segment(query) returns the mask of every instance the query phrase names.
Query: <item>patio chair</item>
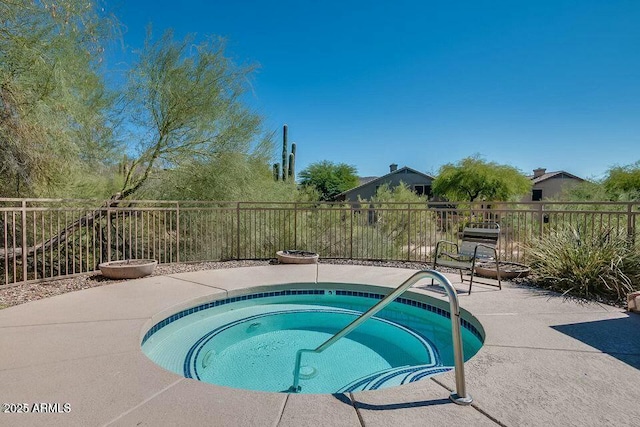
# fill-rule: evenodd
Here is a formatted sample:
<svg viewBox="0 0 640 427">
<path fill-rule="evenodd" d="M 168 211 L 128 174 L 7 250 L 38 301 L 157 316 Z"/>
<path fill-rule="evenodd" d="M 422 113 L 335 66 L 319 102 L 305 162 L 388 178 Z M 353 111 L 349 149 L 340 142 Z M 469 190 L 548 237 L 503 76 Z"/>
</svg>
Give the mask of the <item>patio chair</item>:
<svg viewBox="0 0 640 427">
<path fill-rule="evenodd" d="M 497 284 L 485 282 L 479 282 L 476 278 L 476 283 L 480 283 L 497 287 L 501 290 L 501 284 L 497 246 L 500 232 L 500 228 L 498 224 L 494 222 L 485 222 L 481 223 L 470 223 L 462 230 L 461 245 L 450 241 L 442 240 L 437 242 L 433 264 L 434 271 L 438 265 L 458 269 L 460 273 L 461 281 L 465 281 L 462 274 L 462 270 L 470 270 L 469 289 L 470 295 L 474 277 L 475 269 L 477 261 L 485 261 L 495 263 Z"/>
</svg>

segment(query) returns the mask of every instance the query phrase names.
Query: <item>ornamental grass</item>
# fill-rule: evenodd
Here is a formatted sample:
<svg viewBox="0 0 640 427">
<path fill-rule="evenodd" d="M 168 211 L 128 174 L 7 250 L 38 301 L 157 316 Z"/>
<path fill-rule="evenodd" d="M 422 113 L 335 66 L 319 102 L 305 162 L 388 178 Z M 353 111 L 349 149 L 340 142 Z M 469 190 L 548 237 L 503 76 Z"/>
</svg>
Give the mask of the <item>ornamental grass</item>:
<svg viewBox="0 0 640 427">
<path fill-rule="evenodd" d="M 560 292 L 564 295 L 586 300 L 624 302 L 627 293 L 640 289 L 640 250 L 624 233 L 611 230 L 588 234 L 576 228 L 571 228 L 552 232 L 547 235 L 532 242 L 528 248 L 528 260 L 534 273 L 533 280 L 538 286 Z"/>
</svg>

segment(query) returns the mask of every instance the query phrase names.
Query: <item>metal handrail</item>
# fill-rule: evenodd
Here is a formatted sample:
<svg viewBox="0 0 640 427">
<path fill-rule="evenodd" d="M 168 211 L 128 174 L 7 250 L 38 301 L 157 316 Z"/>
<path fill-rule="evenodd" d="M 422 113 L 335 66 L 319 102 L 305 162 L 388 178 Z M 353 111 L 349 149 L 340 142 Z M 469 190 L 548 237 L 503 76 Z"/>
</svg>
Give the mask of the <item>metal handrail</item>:
<svg viewBox="0 0 640 427">
<path fill-rule="evenodd" d="M 434 279 L 442 284 L 449 298 L 452 327 L 452 334 L 454 353 L 454 363 L 456 383 L 456 391 L 450 395 L 450 399 L 454 402 L 461 405 L 470 405 L 474 399 L 466 393 L 465 384 L 464 368 L 463 347 L 460 326 L 460 313 L 458 297 L 455 289 L 449 280 L 442 274 L 434 270 L 423 270 L 415 273 L 388 295 L 352 322 L 315 349 L 301 349 L 297 351 L 293 385 L 289 388 L 289 392 L 295 393 L 300 391 L 299 379 L 301 366 L 301 358 L 303 353 L 319 353 L 325 350 L 341 338 L 348 334 L 385 307 L 418 281 L 424 278 Z"/>
</svg>

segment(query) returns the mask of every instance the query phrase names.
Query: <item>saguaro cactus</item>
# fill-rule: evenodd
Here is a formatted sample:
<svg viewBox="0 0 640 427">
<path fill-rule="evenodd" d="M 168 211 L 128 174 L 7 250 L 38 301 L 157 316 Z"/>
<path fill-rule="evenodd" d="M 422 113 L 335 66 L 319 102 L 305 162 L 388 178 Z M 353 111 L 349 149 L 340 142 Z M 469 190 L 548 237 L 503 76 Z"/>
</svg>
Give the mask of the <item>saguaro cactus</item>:
<svg viewBox="0 0 640 427">
<path fill-rule="evenodd" d="M 295 179 L 295 174 L 294 170 L 295 166 L 295 158 L 293 153 L 290 153 L 289 156 L 288 175 L 288 179 L 292 181 L 296 180 Z"/>
<path fill-rule="evenodd" d="M 297 149 L 296 143 L 292 143 L 291 150 L 291 152 L 289 156 L 289 167 L 288 171 L 289 177 L 292 181 L 295 181 L 295 165 L 296 147 Z"/>
<path fill-rule="evenodd" d="M 288 127 L 285 123 L 283 127 L 283 134 L 282 157 L 282 163 L 277 163 L 273 164 L 274 178 L 277 181 L 281 180 L 284 181 L 290 180 L 295 182 L 295 164 L 296 144 L 292 142 L 291 153 L 288 152 Z"/>
<path fill-rule="evenodd" d="M 288 126 L 285 124 L 283 127 L 283 136 L 282 159 L 282 181 L 286 181 L 287 170 L 288 150 Z"/>
<path fill-rule="evenodd" d="M 280 165 L 279 163 L 275 163 L 273 166 L 273 171 L 274 179 L 275 181 L 279 181 L 280 177 Z"/>
</svg>

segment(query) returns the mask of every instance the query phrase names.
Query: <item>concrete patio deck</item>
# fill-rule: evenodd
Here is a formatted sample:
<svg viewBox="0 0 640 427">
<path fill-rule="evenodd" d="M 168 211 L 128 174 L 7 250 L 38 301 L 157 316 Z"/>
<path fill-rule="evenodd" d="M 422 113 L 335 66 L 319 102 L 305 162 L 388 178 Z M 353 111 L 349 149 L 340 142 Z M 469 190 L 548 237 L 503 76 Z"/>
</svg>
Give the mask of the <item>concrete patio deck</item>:
<svg viewBox="0 0 640 427">
<path fill-rule="evenodd" d="M 461 407 L 447 400 L 455 382 L 452 372 L 401 387 L 343 395 L 304 395 L 254 392 L 215 386 L 184 378 L 158 367 L 139 350 L 145 328 L 165 314 L 240 288 L 281 283 L 313 282 L 365 283 L 395 287 L 415 271 L 402 269 L 321 264 L 317 265 L 281 265 L 205 271 L 153 277 L 79 291 L 0 310 L 0 424 L 4 426 L 192 426 L 408 426 L 441 425 L 571 426 L 640 425 L 640 316 L 610 306 L 577 304 L 538 290 L 508 285 L 499 289 L 475 284 L 473 294 L 460 296 L 461 306 L 476 316 L 485 327 L 486 342 L 477 355 L 465 364 L 467 388 L 475 400 L 472 406 Z M 48 403 L 53 413 L 5 413 L 5 403 L 24 404 Z M 413 290 L 443 299 L 447 298 L 427 281 Z M 448 276 L 460 290 L 467 290 L 456 275 Z"/>
</svg>

